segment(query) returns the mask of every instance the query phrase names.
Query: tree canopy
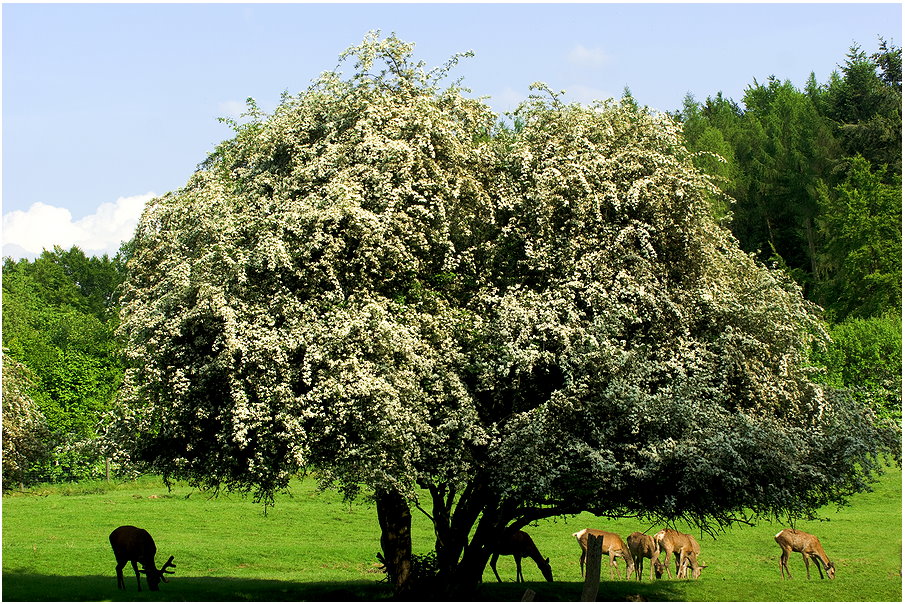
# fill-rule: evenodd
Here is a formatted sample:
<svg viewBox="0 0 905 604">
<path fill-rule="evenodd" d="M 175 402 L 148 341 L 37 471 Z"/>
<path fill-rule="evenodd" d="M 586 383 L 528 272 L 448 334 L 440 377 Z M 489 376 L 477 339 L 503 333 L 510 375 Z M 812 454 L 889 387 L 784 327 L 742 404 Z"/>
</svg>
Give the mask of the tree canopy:
<svg viewBox="0 0 905 604">
<path fill-rule="evenodd" d="M 249 490 L 265 500 L 303 470 L 350 495 L 375 493 L 384 536 L 384 554 L 398 588 L 407 586 L 406 514 L 415 506 L 429 514 L 435 526 L 439 580 L 447 586 L 475 586 L 499 536 L 539 518 L 584 511 L 721 525 L 743 518 L 801 516 L 864 488 L 878 468 L 877 453 L 898 450 L 896 435 L 856 401 L 819 384 L 809 356 L 828 339 L 814 307 L 784 273 L 769 269 L 741 250 L 731 233 L 712 219 L 711 206 L 722 193 L 695 165 L 676 121 L 630 102 L 570 105 L 541 85 L 508 126 L 458 85 L 440 86 L 457 59 L 430 72 L 412 57 L 413 45 L 373 34 L 341 57 L 355 63 L 352 75 L 332 71 L 264 117 L 251 102 L 250 113 L 182 188 L 150 202 L 136 232 L 124 291 L 121 329 L 129 362 L 119 420 L 109 438 L 144 466 L 204 487 Z"/>
<path fill-rule="evenodd" d="M 110 409 L 122 379 L 123 370 L 119 347 L 113 336 L 118 320 L 119 309 L 116 291 L 124 276 L 124 267 L 120 257 L 89 258 L 76 246 L 67 251 L 58 247 L 33 260 L 3 260 L 3 344 L 5 377 L 19 385 L 13 391 L 32 403 L 31 416 L 11 411 L 11 417 L 33 417 L 27 421 L 41 426 L 42 451 L 52 455 L 26 456 L 30 463 L 20 465 L 18 480 L 25 482 L 78 479 L 100 475 L 104 468 L 92 443 L 103 414 Z"/>
</svg>

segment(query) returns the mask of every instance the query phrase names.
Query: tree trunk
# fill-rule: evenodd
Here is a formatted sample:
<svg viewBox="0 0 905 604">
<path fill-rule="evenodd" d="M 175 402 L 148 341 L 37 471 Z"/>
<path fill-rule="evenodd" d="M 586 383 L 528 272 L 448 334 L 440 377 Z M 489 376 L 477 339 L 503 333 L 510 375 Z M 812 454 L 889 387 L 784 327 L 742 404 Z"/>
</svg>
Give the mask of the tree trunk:
<svg viewBox="0 0 905 604">
<path fill-rule="evenodd" d="M 470 598 L 477 591 L 482 579 L 483 572 L 486 567 L 506 523 L 503 518 L 498 501 L 483 497 L 484 506 L 480 506 L 481 515 L 471 539 L 464 548 L 461 559 L 446 582 L 445 589 L 448 596 L 458 599 Z"/>
<path fill-rule="evenodd" d="M 438 490 L 434 498 L 433 520 L 437 539 L 435 549 L 437 554 L 438 572 L 437 580 L 440 585 L 451 585 L 457 583 L 459 561 L 468 544 L 470 534 L 486 503 L 485 490 L 478 481 L 473 481 L 464 488 L 453 512 L 452 507 L 454 497 L 443 497 L 444 493 Z"/>
<path fill-rule="evenodd" d="M 412 552 L 411 531 L 411 512 L 406 501 L 398 492 L 379 490 L 376 494 L 376 504 L 378 519 L 381 529 L 381 545 L 383 552 L 383 560 L 389 580 L 397 596 L 409 594 L 412 590 L 411 577 L 411 556 Z"/>
<path fill-rule="evenodd" d="M 813 217 L 808 216 L 805 221 L 809 257 L 811 266 L 811 271 L 815 282 L 820 281 L 820 276 L 818 272 L 817 254 L 813 224 Z"/>
</svg>

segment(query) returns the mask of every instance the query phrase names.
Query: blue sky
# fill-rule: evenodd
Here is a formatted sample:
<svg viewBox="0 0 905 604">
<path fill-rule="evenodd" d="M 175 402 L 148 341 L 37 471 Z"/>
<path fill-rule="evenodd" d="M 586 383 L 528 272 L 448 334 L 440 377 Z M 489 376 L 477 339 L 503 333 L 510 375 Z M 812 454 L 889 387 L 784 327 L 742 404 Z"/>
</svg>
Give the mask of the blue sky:
<svg viewBox="0 0 905 604">
<path fill-rule="evenodd" d="M 687 92 L 702 100 L 718 92 L 739 101 L 747 85 L 774 75 L 802 87 L 811 72 L 824 83 L 854 43 L 873 53 L 881 36 L 901 46 L 902 8 L 900 3 L 776 4 L 513 4 L 6 4 L 2 6 L 2 148 L 3 255 L 32 256 L 43 247 L 79 245 L 89 253 L 112 252 L 131 231 L 146 199 L 180 187 L 216 144 L 232 134 L 217 118 L 238 116 L 247 97 L 254 97 L 264 110 L 273 110 L 282 92 L 299 93 L 319 74 L 336 66 L 338 55 L 374 28 L 416 43 L 415 55 L 435 67 L 457 52 L 472 50 L 476 56 L 460 62 L 453 74 L 500 113 L 514 108 L 536 80 L 567 91 L 567 99 L 581 102 L 619 96 L 627 86 L 639 102 L 662 111 L 678 110 Z"/>
</svg>

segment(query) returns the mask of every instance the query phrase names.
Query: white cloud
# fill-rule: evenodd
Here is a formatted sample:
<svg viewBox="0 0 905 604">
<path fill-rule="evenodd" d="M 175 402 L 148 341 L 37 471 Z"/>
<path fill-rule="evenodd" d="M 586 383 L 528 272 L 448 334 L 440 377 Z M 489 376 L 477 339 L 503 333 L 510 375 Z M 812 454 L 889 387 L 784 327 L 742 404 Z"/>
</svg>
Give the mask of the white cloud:
<svg viewBox="0 0 905 604">
<path fill-rule="evenodd" d="M 155 197 L 155 193 L 119 198 L 114 203 L 107 202 L 100 204 L 95 213 L 74 221 L 68 209 L 37 202 L 26 211 L 15 211 L 4 214 L 2 220 L 3 256 L 11 256 L 15 258 L 36 257 L 45 249 L 52 249 L 56 244 L 65 249 L 77 246 L 88 255 L 115 254 L 123 241 L 131 238 L 147 201 Z"/>
<path fill-rule="evenodd" d="M 582 67 L 598 68 L 603 66 L 610 62 L 612 57 L 599 48 L 588 48 L 580 44 L 577 45 L 569 52 L 568 57 L 569 62 Z"/>
</svg>

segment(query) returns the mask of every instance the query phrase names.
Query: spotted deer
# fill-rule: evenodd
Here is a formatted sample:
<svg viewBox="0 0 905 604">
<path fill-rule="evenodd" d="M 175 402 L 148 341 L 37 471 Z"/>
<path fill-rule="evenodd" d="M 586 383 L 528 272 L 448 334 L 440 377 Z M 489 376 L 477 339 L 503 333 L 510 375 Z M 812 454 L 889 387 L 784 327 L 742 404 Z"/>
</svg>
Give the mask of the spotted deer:
<svg viewBox="0 0 905 604">
<path fill-rule="evenodd" d="M 620 557 L 626 562 L 626 579 L 628 579 L 634 571 L 635 567 L 630 551 L 618 534 L 595 529 L 585 529 L 572 534 L 577 540 L 582 550 L 580 561 L 580 565 L 582 576 L 585 576 L 585 562 L 587 558 L 588 546 L 588 538 L 590 534 L 602 537 L 602 553 L 608 556 L 610 561 L 610 566 L 611 582 L 614 578 L 614 571 L 617 569 L 616 558 Z"/>
<path fill-rule="evenodd" d="M 788 568 L 788 559 L 791 552 L 798 552 L 802 554 L 806 569 L 808 579 L 810 579 L 809 569 L 810 559 L 814 560 L 821 578 L 824 578 L 821 564 L 826 571 L 827 575 L 830 579 L 835 579 L 835 567 L 826 554 L 818 538 L 811 534 L 795 529 L 784 529 L 775 535 L 774 539 L 781 548 L 780 567 L 782 577 L 791 579 L 792 575 Z"/>
<path fill-rule="evenodd" d="M 116 571 L 118 589 L 125 589 L 125 583 L 123 575 L 123 569 L 128 562 L 132 564 L 138 584 L 138 591 L 142 591 L 140 573 L 145 574 L 149 589 L 153 591 L 159 591 L 159 585 L 161 581 L 168 582 L 163 574 L 171 574 L 175 572 L 166 569 L 177 566 L 173 563 L 174 556 L 170 556 L 166 563 L 158 570 L 154 561 L 156 553 L 156 546 L 151 536 L 146 530 L 132 526 L 119 526 L 110 534 L 109 539 L 117 562 Z M 143 568 L 139 571 L 138 566 L 139 562 Z"/>
</svg>

